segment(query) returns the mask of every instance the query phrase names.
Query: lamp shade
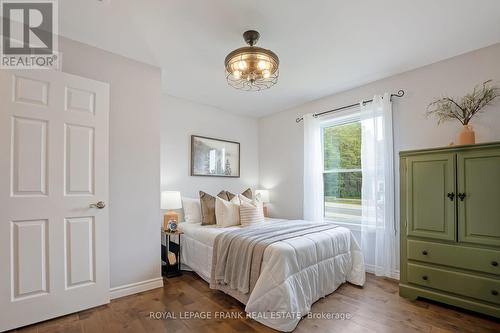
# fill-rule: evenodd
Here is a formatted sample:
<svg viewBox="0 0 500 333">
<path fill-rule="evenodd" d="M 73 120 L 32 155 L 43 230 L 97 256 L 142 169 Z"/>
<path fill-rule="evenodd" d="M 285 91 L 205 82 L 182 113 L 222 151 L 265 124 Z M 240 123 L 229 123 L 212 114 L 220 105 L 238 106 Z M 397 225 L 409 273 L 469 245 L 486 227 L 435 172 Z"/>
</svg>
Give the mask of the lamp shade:
<svg viewBox="0 0 500 333">
<path fill-rule="evenodd" d="M 269 203 L 270 201 L 269 195 L 269 191 L 267 190 L 256 190 L 255 193 L 256 195 L 260 195 L 262 203 Z"/>
<path fill-rule="evenodd" d="M 178 209 L 182 208 L 181 196 L 180 192 L 176 191 L 165 191 L 161 192 L 161 209 Z"/>
</svg>

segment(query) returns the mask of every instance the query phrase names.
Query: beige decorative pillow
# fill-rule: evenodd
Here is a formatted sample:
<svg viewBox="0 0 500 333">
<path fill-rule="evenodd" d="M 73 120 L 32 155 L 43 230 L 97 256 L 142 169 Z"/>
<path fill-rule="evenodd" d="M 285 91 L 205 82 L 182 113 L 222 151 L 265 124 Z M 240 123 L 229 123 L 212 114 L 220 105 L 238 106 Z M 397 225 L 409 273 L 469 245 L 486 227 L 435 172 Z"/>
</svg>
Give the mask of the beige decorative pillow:
<svg viewBox="0 0 500 333">
<path fill-rule="evenodd" d="M 255 200 L 251 200 L 246 197 L 242 195 L 239 195 L 240 203 L 240 222 L 242 226 L 246 226 L 253 225 L 264 222 L 263 204 L 258 198 Z"/>
<path fill-rule="evenodd" d="M 230 193 L 228 191 L 222 190 L 222 192 L 221 190 L 217 196 L 218 196 L 218 197 L 227 201 L 230 201 L 232 198 L 233 197 L 231 193 L 231 197 L 230 195 L 229 197 Z"/>
<path fill-rule="evenodd" d="M 216 225 L 215 204 L 216 198 L 201 190 L 199 193 L 200 198 L 201 212 L 201 225 Z M 225 200 L 226 200 L 227 196 L 225 191 L 221 191 L 217 196 Z"/>
<path fill-rule="evenodd" d="M 251 189 L 249 187 L 248 189 L 244 191 L 241 195 L 245 196 L 247 198 L 251 199 L 253 198 L 253 194 Z"/>
<path fill-rule="evenodd" d="M 245 196 L 247 198 L 252 199 L 253 197 L 252 191 L 249 187 L 248 189 L 244 191 L 241 195 Z M 232 192 L 226 191 L 225 190 L 227 197 L 228 195 L 228 200 L 230 200 L 235 197 L 236 197 L 236 195 L 231 193 Z"/>
<path fill-rule="evenodd" d="M 236 197 L 237 197 L 237 195 L 230 193 L 232 192 L 226 191 L 226 194 L 229 200 L 231 200 Z"/>
<path fill-rule="evenodd" d="M 253 199 L 247 197 L 242 195 L 241 193 L 240 195 L 238 195 L 239 200 L 240 198 L 240 202 L 253 203 Z"/>
<path fill-rule="evenodd" d="M 227 201 L 218 197 L 217 196 L 215 206 L 216 222 L 217 226 L 224 227 L 235 226 L 240 224 L 240 212 L 239 208 L 240 202 L 239 198 L 235 196 L 229 201 Z"/>
</svg>

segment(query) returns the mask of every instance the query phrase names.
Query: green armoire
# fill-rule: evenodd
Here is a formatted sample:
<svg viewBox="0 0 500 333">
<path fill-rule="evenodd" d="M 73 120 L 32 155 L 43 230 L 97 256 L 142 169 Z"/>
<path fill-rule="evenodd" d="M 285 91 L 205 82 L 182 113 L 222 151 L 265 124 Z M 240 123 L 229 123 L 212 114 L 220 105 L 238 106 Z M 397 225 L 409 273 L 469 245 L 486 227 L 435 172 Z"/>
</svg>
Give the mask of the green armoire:
<svg viewBox="0 0 500 333">
<path fill-rule="evenodd" d="M 430 299 L 500 318 L 500 143 L 493 143 L 400 152 L 400 195 L 401 229 L 400 295 L 412 299 L 419 297 Z"/>
</svg>

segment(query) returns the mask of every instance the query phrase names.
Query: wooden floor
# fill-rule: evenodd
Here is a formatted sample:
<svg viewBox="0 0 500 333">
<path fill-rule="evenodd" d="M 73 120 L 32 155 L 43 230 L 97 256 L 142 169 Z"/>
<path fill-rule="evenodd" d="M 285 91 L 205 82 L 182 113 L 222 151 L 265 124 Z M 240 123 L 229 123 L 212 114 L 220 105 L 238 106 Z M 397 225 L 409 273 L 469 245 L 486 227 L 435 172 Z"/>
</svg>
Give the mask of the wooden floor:
<svg viewBox="0 0 500 333">
<path fill-rule="evenodd" d="M 167 312 L 175 314 L 190 312 L 201 314 L 209 310 L 211 313 L 232 311 L 244 314 L 244 307 L 232 298 L 218 291 L 209 290 L 207 283 L 192 273 L 185 273 L 180 277 L 165 279 L 165 287 L 115 300 L 108 305 L 19 329 L 17 332 L 75 332 L 98 333 L 115 332 L 119 333 L 170 332 L 277 332 L 243 316 L 243 319 L 164 319 L 160 320 L 150 319 L 150 312 Z M 491 318 L 425 301 L 410 301 L 398 296 L 398 286 L 396 281 L 375 277 L 368 273 L 366 286 L 362 288 L 346 284 L 329 296 L 316 302 L 312 308 L 313 313 L 330 313 L 337 312 L 348 313 L 352 316 L 350 320 L 303 319 L 294 332 L 320 333 L 325 332 L 428 332 L 436 333 L 451 332 L 500 332 L 500 323 Z"/>
</svg>

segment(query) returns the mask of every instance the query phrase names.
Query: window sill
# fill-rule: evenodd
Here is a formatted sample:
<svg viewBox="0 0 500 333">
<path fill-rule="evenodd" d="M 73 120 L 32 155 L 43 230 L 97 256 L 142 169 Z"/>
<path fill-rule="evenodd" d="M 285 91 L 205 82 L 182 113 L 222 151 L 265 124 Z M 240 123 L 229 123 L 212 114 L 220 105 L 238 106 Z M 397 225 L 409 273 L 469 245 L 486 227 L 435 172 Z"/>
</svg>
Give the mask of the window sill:
<svg viewBox="0 0 500 333">
<path fill-rule="evenodd" d="M 353 231 L 357 231 L 361 232 L 363 230 L 363 226 L 361 224 L 357 223 L 341 222 L 330 219 L 324 218 L 324 221 L 328 223 L 332 223 L 341 226 L 345 227 Z M 371 225 L 365 225 L 364 227 L 364 231 L 370 233 L 375 233 L 377 228 L 375 226 Z"/>
<path fill-rule="evenodd" d="M 362 226 L 360 224 L 356 223 L 341 222 L 330 219 L 325 218 L 324 221 L 330 223 L 345 227 L 353 231 L 360 231 L 362 230 Z"/>
</svg>

